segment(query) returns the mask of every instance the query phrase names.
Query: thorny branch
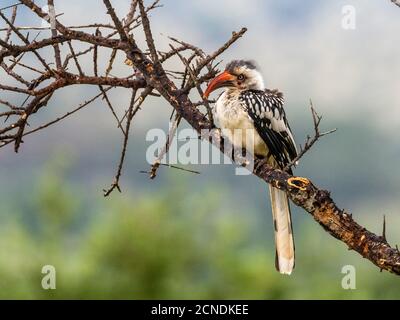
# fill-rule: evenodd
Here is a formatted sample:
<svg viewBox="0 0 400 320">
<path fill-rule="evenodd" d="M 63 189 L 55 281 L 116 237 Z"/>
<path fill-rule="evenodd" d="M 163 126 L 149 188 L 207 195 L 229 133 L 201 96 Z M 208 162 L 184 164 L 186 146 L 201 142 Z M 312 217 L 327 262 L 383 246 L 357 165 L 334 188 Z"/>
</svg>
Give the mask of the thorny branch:
<svg viewBox="0 0 400 320">
<path fill-rule="evenodd" d="M 15 151 L 18 151 L 25 137 L 60 122 L 101 98 L 110 109 L 123 135 L 122 149 L 114 180 L 110 188 L 103 191 L 106 197 L 115 189 L 120 190 L 120 180 L 128 145 L 129 134 L 134 118 L 148 96 L 154 95 L 163 99 L 172 107 L 175 120 L 167 144 L 150 170 L 149 175 L 154 178 L 160 165 L 181 168 L 161 163 L 161 159 L 168 151 L 170 141 L 183 118 L 201 136 L 203 128 L 211 131 L 207 139 L 222 151 L 220 130 L 213 130 L 213 122 L 208 101 L 202 100 L 202 86 L 218 73 L 219 57 L 246 32 L 246 27 L 232 34 L 227 42 L 210 54 L 192 44 L 170 37 L 177 46 L 168 48 L 164 51 L 157 49 L 151 28 L 149 13 L 160 6 L 158 0 L 145 7 L 144 0 L 131 0 L 129 11 L 123 19 L 119 18 L 110 0 L 103 0 L 104 6 L 113 23 L 99 23 L 75 26 L 65 26 L 59 22 L 54 1 L 48 0 L 48 5 L 52 7 L 51 17 L 31 0 L 20 0 L 17 4 L 0 9 L 0 18 L 6 23 L 6 28 L 0 29 L 0 62 L 1 82 L 0 115 L 3 125 L 0 129 L 0 148 L 13 143 Z M 310 214 L 329 233 L 382 269 L 400 275 L 400 252 L 387 243 L 385 228 L 382 236 L 375 235 L 355 222 L 350 214 L 338 208 L 328 191 L 318 188 L 307 178 L 289 175 L 285 170 L 292 166 L 323 136 L 334 131 L 320 133 L 319 128 L 321 118 L 311 105 L 314 127 L 314 137 L 308 137 L 297 158 L 284 170 L 273 169 L 261 160 L 255 159 L 254 175 L 286 192 L 291 200 Z M 28 131 L 28 121 L 45 108 L 53 98 L 55 93 L 72 85 L 97 85 L 100 92 L 65 114 Z M 108 93 L 118 87 L 132 89 L 130 104 L 123 117 L 119 119 Z M 28 9 L 39 18 L 51 23 L 51 28 L 16 25 L 18 11 Z M 113 76 L 111 72 L 114 64 L 120 63 L 118 52 L 122 54 L 134 71 L 129 76 Z M 172 70 L 166 69 L 165 63 L 171 59 L 179 60 L 185 69 Z M 100 50 L 110 58 L 104 67 L 97 59 Z M 146 43 L 137 43 L 138 26 L 142 26 Z M 200 101 L 193 101 L 188 97 L 194 88 L 201 96 Z M 93 65 L 88 67 L 81 61 L 93 52 Z M 46 49 L 52 49 L 53 57 L 48 56 Z M 68 65 L 73 60 L 76 72 Z M 28 59 L 27 52 L 37 60 Z M 399 6 L 398 0 L 390 1 Z M 40 31 L 32 37 L 31 32 Z M 202 111 L 201 106 L 207 109 Z"/>
</svg>

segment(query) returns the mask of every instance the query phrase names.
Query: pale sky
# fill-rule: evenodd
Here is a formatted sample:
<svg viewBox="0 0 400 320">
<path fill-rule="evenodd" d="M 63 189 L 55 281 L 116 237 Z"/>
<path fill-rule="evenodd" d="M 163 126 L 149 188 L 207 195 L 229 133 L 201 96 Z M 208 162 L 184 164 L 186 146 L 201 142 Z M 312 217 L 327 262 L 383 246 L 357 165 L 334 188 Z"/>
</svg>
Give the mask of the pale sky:
<svg viewBox="0 0 400 320">
<path fill-rule="evenodd" d="M 171 35 L 195 44 L 209 51 L 213 50 L 225 41 L 233 30 L 239 30 L 243 25 L 249 29 L 244 37 L 222 56 L 224 64 L 233 58 L 248 58 L 256 60 L 263 72 L 267 86 L 271 88 L 278 88 L 284 92 L 287 102 L 286 106 L 290 117 L 302 118 L 307 116 L 308 99 L 312 98 L 318 109 L 329 121 L 344 120 L 364 121 L 365 125 L 375 127 L 382 130 L 396 131 L 400 125 L 400 45 L 398 41 L 400 9 L 387 1 L 367 1 L 363 0 L 345 1 L 288 0 L 272 1 L 251 0 L 247 1 L 231 0 L 163 0 L 164 7 L 152 12 L 151 18 L 154 32 L 160 49 L 166 49 L 167 42 L 166 35 Z M 59 18 L 65 25 L 71 25 L 110 20 L 105 11 L 102 1 L 58 0 L 56 4 L 57 11 L 65 13 Z M 355 11 L 355 30 L 346 30 L 342 28 L 343 6 L 353 6 Z M 112 1 L 121 17 L 125 14 L 129 4 L 128 0 Z M 39 24 L 38 20 L 32 19 L 32 15 L 25 15 L 20 20 L 20 24 Z M 129 93 L 116 95 L 122 104 L 128 99 Z M 136 38 L 143 46 L 143 38 L 138 28 Z M 116 65 L 117 69 L 127 73 L 126 67 L 122 64 Z M 72 99 L 67 92 L 63 98 L 64 104 Z M 35 3 L 47 3 L 43 0 Z"/>
</svg>

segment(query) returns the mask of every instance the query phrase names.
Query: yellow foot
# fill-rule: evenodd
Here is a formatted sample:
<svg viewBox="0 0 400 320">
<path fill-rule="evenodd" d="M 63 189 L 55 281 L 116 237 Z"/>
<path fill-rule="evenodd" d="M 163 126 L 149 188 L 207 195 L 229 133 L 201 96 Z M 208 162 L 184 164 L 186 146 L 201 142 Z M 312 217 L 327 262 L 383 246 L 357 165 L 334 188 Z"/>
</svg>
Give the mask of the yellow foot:
<svg viewBox="0 0 400 320">
<path fill-rule="evenodd" d="M 133 66 L 133 62 L 129 59 L 127 58 L 124 62 L 125 64 L 132 67 Z"/>
<path fill-rule="evenodd" d="M 310 182 L 307 178 L 301 177 L 290 177 L 287 182 L 290 186 L 298 189 L 302 191 L 305 191 L 310 183 Z"/>
</svg>

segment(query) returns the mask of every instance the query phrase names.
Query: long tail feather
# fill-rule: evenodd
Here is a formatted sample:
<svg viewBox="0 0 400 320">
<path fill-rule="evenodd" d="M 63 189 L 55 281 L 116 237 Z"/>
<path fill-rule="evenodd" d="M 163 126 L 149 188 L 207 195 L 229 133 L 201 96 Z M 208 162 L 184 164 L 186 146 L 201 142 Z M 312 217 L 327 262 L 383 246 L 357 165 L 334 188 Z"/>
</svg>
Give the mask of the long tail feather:
<svg viewBox="0 0 400 320">
<path fill-rule="evenodd" d="M 278 271 L 283 274 L 288 274 L 290 275 L 294 268 L 295 264 L 295 249 L 292 229 L 290 209 L 287 194 L 283 191 L 269 185 L 271 203 L 275 233 L 276 257 L 275 265 Z"/>
</svg>

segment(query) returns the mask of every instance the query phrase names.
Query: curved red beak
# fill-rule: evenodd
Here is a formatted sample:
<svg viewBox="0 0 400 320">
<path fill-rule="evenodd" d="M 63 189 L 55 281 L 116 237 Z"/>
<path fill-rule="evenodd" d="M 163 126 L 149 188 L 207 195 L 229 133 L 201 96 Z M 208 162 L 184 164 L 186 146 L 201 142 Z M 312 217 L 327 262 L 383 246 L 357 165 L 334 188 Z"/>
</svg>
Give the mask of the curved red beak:
<svg viewBox="0 0 400 320">
<path fill-rule="evenodd" d="M 203 98 L 208 99 L 210 93 L 219 88 L 233 85 L 233 80 L 236 78 L 228 72 L 224 70 L 224 72 L 215 77 L 209 84 L 203 96 Z"/>
</svg>

